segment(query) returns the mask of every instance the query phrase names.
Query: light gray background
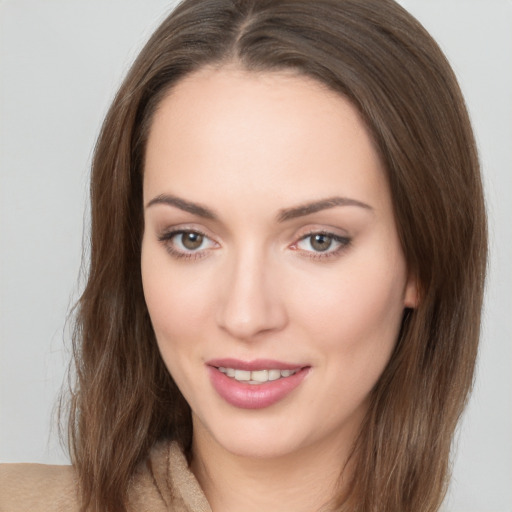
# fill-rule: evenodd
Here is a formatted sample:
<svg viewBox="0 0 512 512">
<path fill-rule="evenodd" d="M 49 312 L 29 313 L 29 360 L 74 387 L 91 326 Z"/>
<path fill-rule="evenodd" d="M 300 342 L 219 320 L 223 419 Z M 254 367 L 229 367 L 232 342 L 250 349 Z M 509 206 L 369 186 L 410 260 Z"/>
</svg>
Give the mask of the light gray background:
<svg viewBox="0 0 512 512">
<path fill-rule="evenodd" d="M 69 354 L 69 336 L 64 327 L 66 314 L 81 289 L 78 279 L 87 194 L 88 171 L 92 150 L 103 117 L 121 78 L 142 44 L 174 3 L 159 0 L 0 0 L 0 461 L 33 461 L 65 464 L 68 460 L 58 443 L 51 412 L 64 376 Z M 400 1 L 429 29 L 450 58 L 466 96 L 481 153 L 489 211 L 491 256 L 480 358 L 475 392 L 460 430 L 458 448 L 454 457 L 454 478 L 445 507 L 452 512 L 512 512 L 512 299 L 512 204 L 512 0 L 404 0 Z"/>
</svg>

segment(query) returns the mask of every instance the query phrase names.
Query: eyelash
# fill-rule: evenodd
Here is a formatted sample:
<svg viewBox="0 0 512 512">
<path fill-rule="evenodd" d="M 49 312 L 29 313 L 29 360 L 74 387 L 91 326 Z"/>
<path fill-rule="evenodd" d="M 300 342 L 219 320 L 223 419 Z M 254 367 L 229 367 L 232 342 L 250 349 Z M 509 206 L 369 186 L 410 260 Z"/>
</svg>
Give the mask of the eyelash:
<svg viewBox="0 0 512 512">
<path fill-rule="evenodd" d="M 170 231 L 163 234 L 158 237 L 158 240 L 163 243 L 166 249 L 170 255 L 177 259 L 197 260 L 206 256 L 206 250 L 204 249 L 196 251 L 185 252 L 175 248 L 172 243 L 173 238 L 185 234 L 192 234 L 204 237 L 206 239 L 211 241 L 211 238 L 201 231 L 194 229 L 180 229 L 178 230 Z"/>
<path fill-rule="evenodd" d="M 340 244 L 336 249 L 332 250 L 329 248 L 325 251 L 303 251 L 305 257 L 316 260 L 324 260 L 338 256 L 350 246 L 351 242 L 351 237 L 341 236 L 331 232 L 325 231 L 311 231 L 303 236 L 290 247 L 294 250 L 300 250 L 297 244 L 314 236 L 324 236 L 330 238 L 332 243 L 333 242 Z"/>
<path fill-rule="evenodd" d="M 300 243 L 314 236 L 324 236 L 330 238 L 332 242 L 338 243 L 340 246 L 333 250 L 326 249 L 325 251 L 312 251 L 302 250 L 304 257 L 310 258 L 316 260 L 324 260 L 338 256 L 342 252 L 346 250 L 351 245 L 351 238 L 334 234 L 326 231 L 312 231 L 304 235 L 289 247 L 293 250 L 301 250 L 298 246 Z M 171 256 L 177 259 L 197 260 L 207 256 L 207 249 L 203 249 L 195 251 L 186 252 L 178 249 L 172 245 L 172 240 L 179 235 L 192 234 L 200 236 L 214 243 L 208 235 L 196 229 L 180 229 L 167 232 L 159 236 L 158 240 L 165 245 L 166 249 Z"/>
</svg>

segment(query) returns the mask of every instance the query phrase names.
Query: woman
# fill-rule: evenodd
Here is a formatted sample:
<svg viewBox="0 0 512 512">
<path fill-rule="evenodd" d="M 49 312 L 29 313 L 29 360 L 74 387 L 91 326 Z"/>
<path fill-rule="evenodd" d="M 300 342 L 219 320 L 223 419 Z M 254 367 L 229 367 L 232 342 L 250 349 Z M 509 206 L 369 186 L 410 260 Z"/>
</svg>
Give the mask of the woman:
<svg viewBox="0 0 512 512">
<path fill-rule="evenodd" d="M 70 436 L 74 470 L 5 469 L 12 499 L 24 498 L 54 508 L 104 510 L 288 510 L 437 510 L 444 494 L 451 437 L 471 385 L 477 345 L 485 263 L 485 217 L 478 163 L 470 126 L 457 83 L 440 50 L 417 22 L 392 1 L 202 1 L 184 1 L 154 34 L 131 69 L 107 116 L 93 162 L 91 260 L 87 287 L 78 305 L 76 339 L 76 384 L 71 401 Z"/>
</svg>

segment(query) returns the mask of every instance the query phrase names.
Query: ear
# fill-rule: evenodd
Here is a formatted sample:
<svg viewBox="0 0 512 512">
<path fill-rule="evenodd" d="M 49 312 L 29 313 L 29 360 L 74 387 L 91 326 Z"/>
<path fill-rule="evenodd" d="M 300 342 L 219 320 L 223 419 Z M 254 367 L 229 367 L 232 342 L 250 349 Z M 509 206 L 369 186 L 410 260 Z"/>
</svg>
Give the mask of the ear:
<svg viewBox="0 0 512 512">
<path fill-rule="evenodd" d="M 416 275 L 410 274 L 407 281 L 404 294 L 404 307 L 414 309 L 419 305 L 419 292 L 418 281 Z"/>
</svg>

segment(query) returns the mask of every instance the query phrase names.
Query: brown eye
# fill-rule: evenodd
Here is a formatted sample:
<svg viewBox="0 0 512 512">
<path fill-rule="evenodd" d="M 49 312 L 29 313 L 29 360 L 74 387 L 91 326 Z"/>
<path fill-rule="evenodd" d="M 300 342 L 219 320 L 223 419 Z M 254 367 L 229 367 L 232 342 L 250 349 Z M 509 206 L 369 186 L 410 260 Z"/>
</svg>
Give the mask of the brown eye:
<svg viewBox="0 0 512 512">
<path fill-rule="evenodd" d="M 214 248 L 218 245 L 206 235 L 198 231 L 190 231 L 180 230 L 178 231 L 172 231 L 159 236 L 158 239 L 164 244 L 166 248 L 175 257 L 190 255 L 197 255 Z"/>
<path fill-rule="evenodd" d="M 333 237 L 323 234 L 316 234 L 311 236 L 311 240 L 310 242 L 311 246 L 315 251 L 322 252 L 327 251 L 331 246 L 333 241 Z"/>
<path fill-rule="evenodd" d="M 211 239 L 206 235 L 198 231 L 188 230 L 177 230 L 165 233 L 158 237 L 159 241 L 163 243 L 168 252 L 175 257 L 183 257 L 204 255 L 211 249 L 218 247 L 218 244 Z"/>
<path fill-rule="evenodd" d="M 204 237 L 202 234 L 193 232 L 186 232 L 181 234 L 181 242 L 184 248 L 188 250 L 195 250 L 199 248 L 203 243 Z"/>
<path fill-rule="evenodd" d="M 351 240 L 350 238 L 337 235 L 332 233 L 324 232 L 319 232 L 315 233 L 312 233 L 305 236 L 297 242 L 296 247 L 306 253 L 328 256 L 336 255 L 350 244 Z"/>
</svg>

